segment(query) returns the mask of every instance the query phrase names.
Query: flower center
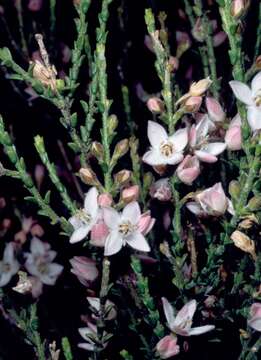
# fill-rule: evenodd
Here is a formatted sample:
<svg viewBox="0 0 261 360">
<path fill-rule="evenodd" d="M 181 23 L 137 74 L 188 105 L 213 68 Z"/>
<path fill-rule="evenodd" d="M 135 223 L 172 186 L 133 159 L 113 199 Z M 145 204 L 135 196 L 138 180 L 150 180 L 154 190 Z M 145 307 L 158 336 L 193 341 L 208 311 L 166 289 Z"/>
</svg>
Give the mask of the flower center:
<svg viewBox="0 0 261 360">
<path fill-rule="evenodd" d="M 160 147 L 160 151 L 163 156 L 168 157 L 172 156 L 174 152 L 174 147 L 172 143 L 168 142 L 164 143 L 162 143 Z"/>
<path fill-rule="evenodd" d="M 134 225 L 129 222 L 131 221 L 125 221 L 120 224 L 118 229 L 119 233 L 120 233 L 124 236 L 128 236 L 129 235 L 135 230 L 135 226 Z"/>
<path fill-rule="evenodd" d="M 90 214 L 89 214 L 83 209 L 77 211 L 76 216 L 83 224 L 89 224 L 91 220 L 91 218 Z"/>
</svg>

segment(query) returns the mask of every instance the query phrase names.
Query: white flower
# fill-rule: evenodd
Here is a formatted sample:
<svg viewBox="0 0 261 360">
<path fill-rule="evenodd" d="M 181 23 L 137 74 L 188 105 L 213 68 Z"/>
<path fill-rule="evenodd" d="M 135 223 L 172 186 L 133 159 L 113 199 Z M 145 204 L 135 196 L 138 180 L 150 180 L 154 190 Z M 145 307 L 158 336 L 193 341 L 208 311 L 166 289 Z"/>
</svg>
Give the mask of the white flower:
<svg viewBox="0 0 261 360">
<path fill-rule="evenodd" d="M 141 215 L 139 204 L 136 202 L 131 202 L 123 209 L 122 213 L 118 213 L 115 209 L 109 207 L 104 209 L 104 220 L 110 231 L 105 243 L 105 256 L 109 256 L 115 254 L 120 251 L 122 247 L 126 245 L 126 243 L 134 249 L 147 252 L 150 251 L 150 248 L 139 228 L 139 222 Z"/>
<path fill-rule="evenodd" d="M 206 114 L 195 127 L 195 124 L 191 128 L 189 134 L 189 144 L 194 153 L 200 161 L 209 163 L 213 163 L 218 160 L 217 155 L 221 154 L 226 148 L 226 144 L 222 142 L 214 142 L 210 143 L 208 137 L 208 133 L 212 126 L 211 121 Z"/>
<path fill-rule="evenodd" d="M 253 132 L 261 129 L 261 71 L 256 74 L 251 83 L 251 88 L 245 84 L 239 81 L 230 81 L 229 83 L 237 99 L 247 105 L 247 119 L 250 126 Z"/>
<path fill-rule="evenodd" d="M 104 312 L 105 310 L 105 316 L 106 320 L 112 320 L 116 318 L 117 314 L 115 306 L 110 300 L 106 300 L 105 307 Z M 95 310 L 96 314 L 100 313 L 101 306 L 100 302 L 100 298 L 94 297 L 87 297 L 87 300 L 92 308 Z M 96 315 L 92 314 L 93 318 L 96 319 L 97 319 Z"/>
<path fill-rule="evenodd" d="M 9 282 L 14 274 L 15 275 L 19 269 L 19 264 L 14 255 L 14 246 L 12 243 L 8 243 L 5 248 L 2 261 L 0 261 L 0 287 L 4 286 L 9 283 Z"/>
<path fill-rule="evenodd" d="M 97 335 L 97 326 L 91 323 L 92 322 L 87 322 L 87 327 L 81 328 L 78 329 L 79 332 L 83 339 L 87 341 L 84 343 L 79 343 L 78 346 L 79 347 L 88 351 L 94 351 L 96 346 L 98 345 L 100 349 L 101 348 L 103 349 L 107 346 L 108 342 L 99 342 Z M 103 332 L 103 337 L 106 337 L 106 332 Z M 93 339 L 97 340 L 98 341 L 91 340 Z"/>
<path fill-rule="evenodd" d="M 90 231 L 95 224 L 98 218 L 99 211 L 98 200 L 98 192 L 96 188 L 92 187 L 88 192 L 85 197 L 84 204 L 84 209 L 78 210 L 76 214 L 69 219 L 69 221 L 74 228 L 74 231 L 70 238 L 70 243 L 75 243 L 80 241 L 84 239 Z"/>
<path fill-rule="evenodd" d="M 208 325 L 197 327 L 192 328 L 192 321 L 197 305 L 195 300 L 192 300 L 183 306 L 181 310 L 179 310 L 175 318 L 174 314 L 174 310 L 166 298 L 162 298 L 163 307 L 165 315 L 167 320 L 168 326 L 171 331 L 179 335 L 184 336 L 199 335 L 205 333 L 214 329 L 216 327 L 213 325 Z"/>
<path fill-rule="evenodd" d="M 50 249 L 50 245 L 39 240 L 39 239 L 35 237 L 31 240 L 30 249 L 31 253 L 25 254 L 26 258 L 25 267 L 30 274 L 34 276 L 44 284 L 49 285 L 54 285 L 58 277 L 61 273 L 63 269 L 63 266 L 52 262 L 56 256 L 56 252 Z"/>
<path fill-rule="evenodd" d="M 168 135 L 163 127 L 157 123 L 149 120 L 148 127 L 148 136 L 151 146 L 150 150 L 144 154 L 143 159 L 144 162 L 152 166 L 165 165 L 174 165 L 182 161 L 183 157 L 183 151 L 187 144 L 188 140 L 188 133 L 186 128 L 177 130 L 173 135 L 169 136 Z"/>
</svg>

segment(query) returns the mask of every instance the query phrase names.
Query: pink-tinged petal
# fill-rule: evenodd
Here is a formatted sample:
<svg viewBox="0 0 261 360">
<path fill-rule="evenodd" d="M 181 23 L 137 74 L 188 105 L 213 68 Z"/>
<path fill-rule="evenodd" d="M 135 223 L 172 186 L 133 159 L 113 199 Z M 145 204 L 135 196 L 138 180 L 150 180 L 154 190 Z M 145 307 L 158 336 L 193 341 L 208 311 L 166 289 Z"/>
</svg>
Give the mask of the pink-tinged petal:
<svg viewBox="0 0 261 360">
<path fill-rule="evenodd" d="M 215 143 L 211 143 L 205 146 L 202 150 L 212 155 L 216 156 L 222 153 L 226 148 L 226 144 L 221 142 L 213 142 Z"/>
<path fill-rule="evenodd" d="M 173 134 L 173 135 L 169 137 L 169 141 L 170 141 L 173 143 L 175 151 L 177 152 L 181 152 L 186 146 L 188 142 L 188 129 L 186 128 L 182 128 L 184 129 L 180 129 Z"/>
<path fill-rule="evenodd" d="M 147 241 L 141 233 L 137 231 L 138 232 L 135 232 L 126 238 L 126 243 L 134 249 L 139 251 L 148 252 L 150 251 L 150 247 Z"/>
<path fill-rule="evenodd" d="M 214 325 L 204 325 L 206 326 L 195 327 L 190 329 L 189 332 L 189 336 L 195 335 L 199 335 L 210 331 L 216 328 L 215 327 Z"/>
<path fill-rule="evenodd" d="M 148 128 L 147 132 L 148 138 L 152 147 L 157 148 L 161 145 L 160 144 L 168 139 L 168 136 L 166 130 L 159 124 L 155 122 L 151 121 L 149 121 L 148 124 Z"/>
<path fill-rule="evenodd" d="M 131 224 L 135 225 L 138 224 L 141 214 L 140 206 L 139 206 L 138 202 L 135 201 L 128 204 L 124 207 L 122 214 L 122 218 L 131 222 Z"/>
<path fill-rule="evenodd" d="M 248 321 L 248 326 L 249 326 L 255 330 L 261 332 L 261 318 L 255 318 L 257 319 L 252 319 Z"/>
<path fill-rule="evenodd" d="M 161 359 L 167 359 L 176 355 L 180 352 L 180 348 L 178 344 L 177 346 L 177 337 L 173 335 L 168 335 L 163 338 L 157 343 L 156 348 L 157 352 Z"/>
<path fill-rule="evenodd" d="M 190 169 L 185 169 L 178 173 L 177 174 L 180 180 L 187 185 L 191 185 L 195 179 L 199 176 L 200 172 L 200 169 L 194 168 L 188 168 Z"/>
<path fill-rule="evenodd" d="M 108 236 L 105 243 L 104 255 L 106 256 L 110 256 L 115 254 L 119 252 L 121 249 L 123 245 L 123 240 L 119 233 L 116 231 L 112 231 Z"/>
<path fill-rule="evenodd" d="M 261 129 L 261 107 L 250 106 L 247 110 L 247 118 L 249 125 L 251 128 L 253 132 Z"/>
<path fill-rule="evenodd" d="M 90 238 L 90 243 L 95 246 L 102 247 L 104 247 L 106 238 L 107 238 L 109 231 L 109 230 L 106 224 L 101 220 L 102 221 L 98 221 L 94 226 L 92 226 Z"/>
<path fill-rule="evenodd" d="M 207 115 L 204 115 L 202 119 L 200 121 L 196 126 L 196 143 L 200 142 L 200 140 L 204 140 L 207 135 L 208 134 L 210 121 Z"/>
<path fill-rule="evenodd" d="M 195 151 L 195 155 L 197 156 L 200 161 L 210 163 L 214 163 L 219 159 L 216 156 L 212 155 L 205 151 L 199 150 L 197 151 Z"/>
<path fill-rule="evenodd" d="M 251 85 L 252 95 L 255 96 L 257 92 L 261 90 L 261 71 L 259 71 L 254 77 L 252 80 Z"/>
<path fill-rule="evenodd" d="M 251 317 L 257 317 L 261 318 L 261 303 L 254 303 L 251 305 L 250 312 Z"/>
<path fill-rule="evenodd" d="M 249 106 L 253 105 L 253 101 L 251 91 L 249 87 L 243 83 L 238 81 L 234 81 L 234 80 L 229 82 L 230 85 L 236 98 L 245 104 Z"/>
<path fill-rule="evenodd" d="M 94 187 L 92 187 L 87 193 L 85 197 L 84 204 L 84 208 L 88 214 L 90 214 L 92 218 L 96 218 L 98 210 L 98 190 Z"/>
<path fill-rule="evenodd" d="M 143 161 L 144 162 L 149 165 L 154 166 L 162 165 L 166 164 L 166 159 L 160 154 L 158 150 L 150 149 L 152 150 L 150 150 L 144 154 L 142 159 Z"/>
<path fill-rule="evenodd" d="M 180 328 L 183 330 L 187 330 L 190 329 L 192 319 L 196 310 L 197 304 L 195 300 L 191 300 L 183 306 L 179 312 L 178 312 L 174 322 L 174 327 L 175 329 Z M 184 324 L 187 324 L 185 327 Z"/>
<path fill-rule="evenodd" d="M 171 165 L 175 165 L 179 163 L 183 160 L 184 157 L 183 154 L 178 152 L 179 153 L 175 153 L 170 157 L 166 159 L 167 164 Z"/>
<path fill-rule="evenodd" d="M 162 301 L 164 313 L 170 330 L 174 330 L 173 329 L 175 322 L 174 310 L 170 303 L 169 302 L 166 298 L 162 297 Z"/>
<path fill-rule="evenodd" d="M 70 243 L 76 243 L 84 239 L 88 234 L 90 230 L 91 229 L 89 225 L 84 225 L 74 231 L 70 238 Z"/>
<path fill-rule="evenodd" d="M 140 216 L 138 224 L 138 228 L 139 232 L 143 234 L 144 236 L 148 234 L 153 227 L 155 223 L 155 219 L 151 217 L 150 212 L 151 211 L 147 211 Z"/>
<path fill-rule="evenodd" d="M 120 221 L 120 214 L 114 209 L 109 207 L 103 209 L 103 218 L 105 223 L 108 227 L 108 228 L 112 229 L 116 229 L 117 228 Z"/>
<path fill-rule="evenodd" d="M 189 144 L 191 147 L 195 147 L 196 143 L 197 135 L 197 131 L 195 125 L 194 125 L 190 128 L 189 133 Z"/>
<path fill-rule="evenodd" d="M 204 212 L 202 208 L 198 203 L 194 202 L 188 202 L 186 205 L 187 208 L 194 214 L 198 216 L 200 216 L 204 214 Z"/>
<path fill-rule="evenodd" d="M 219 46 L 226 40 L 227 36 L 227 34 L 223 31 L 221 31 L 219 32 L 213 36 L 213 43 L 214 47 L 218 47 Z"/>
<path fill-rule="evenodd" d="M 31 241 L 30 248 L 32 254 L 35 255 L 44 255 L 46 251 L 46 249 L 44 243 L 40 240 L 38 238 L 34 237 Z"/>
<path fill-rule="evenodd" d="M 217 122 L 222 122 L 225 118 L 225 114 L 219 102 L 214 98 L 210 97 L 206 97 L 206 105 L 208 113 L 209 116 L 212 121 Z"/>
<path fill-rule="evenodd" d="M 240 116 L 241 115 L 237 113 L 233 118 L 230 123 L 229 126 L 229 128 L 233 126 L 240 126 L 242 125 L 242 121 Z"/>
<path fill-rule="evenodd" d="M 227 202 L 228 206 L 227 205 L 227 210 L 231 215 L 235 215 L 235 212 L 232 201 L 231 200 L 227 198 Z"/>
</svg>

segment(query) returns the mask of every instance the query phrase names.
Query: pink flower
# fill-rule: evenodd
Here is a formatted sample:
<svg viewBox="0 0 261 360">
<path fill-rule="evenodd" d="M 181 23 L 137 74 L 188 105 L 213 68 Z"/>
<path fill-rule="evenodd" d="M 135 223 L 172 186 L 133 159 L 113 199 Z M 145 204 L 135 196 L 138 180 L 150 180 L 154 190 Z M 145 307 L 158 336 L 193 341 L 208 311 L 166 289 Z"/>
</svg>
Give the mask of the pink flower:
<svg viewBox="0 0 261 360">
<path fill-rule="evenodd" d="M 41 10 L 43 2 L 43 0 L 30 0 L 28 4 L 28 9 L 31 11 L 37 11 Z"/>
<path fill-rule="evenodd" d="M 163 165 L 174 165 L 182 161 L 183 157 L 183 151 L 187 144 L 188 140 L 188 133 L 186 128 L 180 129 L 170 136 L 169 137 L 167 133 L 163 127 L 159 124 L 153 121 L 149 121 L 148 126 L 148 136 L 151 146 L 150 150 L 145 153 L 143 157 L 143 161 L 148 164 L 152 166 Z"/>
<path fill-rule="evenodd" d="M 239 113 L 231 122 L 225 136 L 225 141 L 227 145 L 227 148 L 233 151 L 234 150 L 240 150 L 242 147 L 242 142 L 241 123 L 241 119 Z"/>
<path fill-rule="evenodd" d="M 250 309 L 250 317 L 248 320 L 248 325 L 255 330 L 261 332 L 261 303 L 253 303 Z"/>
<path fill-rule="evenodd" d="M 138 185 L 134 185 L 124 189 L 123 190 L 121 194 L 121 197 L 124 203 L 130 203 L 130 202 L 138 200 L 139 196 L 139 187 Z"/>
<path fill-rule="evenodd" d="M 226 196 L 222 187 L 221 183 L 216 183 L 215 185 L 197 194 L 195 198 L 196 202 L 191 202 L 187 203 L 187 208 L 196 215 L 201 216 L 211 215 L 212 216 L 221 216 L 227 211 L 233 215 L 234 211 L 233 206 L 231 202 Z"/>
<path fill-rule="evenodd" d="M 183 306 L 181 310 L 179 310 L 175 318 L 174 314 L 174 310 L 166 298 L 162 298 L 163 307 L 164 311 L 167 321 L 169 327 L 171 331 L 177 334 L 182 336 L 186 336 L 199 335 L 205 333 L 214 329 L 216 327 L 213 325 L 208 325 L 197 327 L 192 328 L 192 321 L 194 314 L 196 310 L 197 304 L 195 300 L 192 300 Z"/>
<path fill-rule="evenodd" d="M 184 159 L 179 165 L 177 169 L 177 175 L 180 180 L 184 183 L 188 185 L 191 185 L 193 181 L 197 178 L 200 173 L 200 163 L 197 157 L 195 156 L 187 155 Z"/>
<path fill-rule="evenodd" d="M 111 206 L 113 201 L 111 194 L 107 193 L 103 193 L 98 196 L 98 205 L 102 207 Z"/>
<path fill-rule="evenodd" d="M 87 286 L 91 283 L 89 282 L 94 282 L 98 276 L 98 269 L 97 269 L 95 261 L 86 257 L 80 256 L 74 256 L 70 261 L 70 262 L 72 266 L 71 272 L 75 275 L 76 275 L 78 279 L 83 285 Z"/>
<path fill-rule="evenodd" d="M 214 122 L 220 122 L 224 121 L 225 117 L 225 114 L 219 102 L 215 99 L 211 97 L 206 97 L 206 105 L 209 117 Z"/>
<path fill-rule="evenodd" d="M 155 219 L 151 217 L 150 212 L 151 211 L 146 211 L 148 212 L 143 213 L 140 217 L 138 224 L 138 228 L 139 230 L 144 236 L 148 234 L 154 225 L 155 223 Z"/>
<path fill-rule="evenodd" d="M 180 348 L 178 344 L 177 346 L 177 337 L 173 335 L 168 335 L 163 338 L 157 343 L 156 348 L 157 352 L 161 359 L 167 359 L 178 354 L 180 352 Z"/>
<path fill-rule="evenodd" d="M 157 181 L 151 186 L 150 191 L 150 195 L 151 197 L 161 201 L 168 201 L 171 199 L 172 195 L 172 193 L 168 178 L 164 178 Z"/>
</svg>

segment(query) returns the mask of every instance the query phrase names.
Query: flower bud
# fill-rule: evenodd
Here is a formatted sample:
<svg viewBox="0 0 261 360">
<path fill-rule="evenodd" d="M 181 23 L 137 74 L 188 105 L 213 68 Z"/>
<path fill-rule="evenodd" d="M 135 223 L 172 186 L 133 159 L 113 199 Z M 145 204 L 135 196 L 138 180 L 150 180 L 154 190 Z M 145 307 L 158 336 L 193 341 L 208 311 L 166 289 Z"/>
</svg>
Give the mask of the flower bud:
<svg viewBox="0 0 261 360">
<path fill-rule="evenodd" d="M 116 115 L 113 114 L 109 116 L 108 121 L 108 131 L 111 136 L 116 128 L 117 128 L 118 124 L 118 119 Z"/>
<path fill-rule="evenodd" d="M 103 193 L 98 196 L 98 202 L 99 206 L 104 207 L 111 206 L 113 201 L 111 194 L 107 193 Z"/>
<path fill-rule="evenodd" d="M 229 190 L 228 190 L 230 195 L 231 195 L 232 198 L 236 199 L 240 194 L 241 190 L 239 182 L 235 180 L 232 180 L 229 184 Z"/>
<path fill-rule="evenodd" d="M 177 346 L 177 337 L 173 335 L 168 335 L 163 338 L 157 343 L 156 348 L 157 352 L 161 359 L 167 359 L 176 355 L 180 352 L 180 348 L 178 344 Z"/>
<path fill-rule="evenodd" d="M 34 171 L 34 175 L 37 185 L 38 189 L 40 188 L 44 178 L 45 174 L 45 167 L 43 165 L 39 164 L 38 163 L 35 167 Z"/>
<path fill-rule="evenodd" d="M 147 106 L 149 110 L 153 113 L 162 113 L 164 110 L 164 105 L 163 101 L 156 97 L 151 97 L 147 102 Z"/>
<path fill-rule="evenodd" d="M 240 150 L 242 147 L 242 141 L 241 126 L 231 126 L 227 131 L 225 135 L 225 142 L 227 146 L 227 148 L 233 151 Z"/>
<path fill-rule="evenodd" d="M 201 106 L 202 102 L 202 97 L 200 96 L 192 96 L 187 99 L 184 105 L 184 108 L 185 112 L 189 113 L 193 113 L 198 112 Z"/>
<path fill-rule="evenodd" d="M 139 196 L 139 187 L 138 185 L 134 185 L 127 188 L 126 188 L 122 191 L 121 198 L 125 204 L 130 203 L 130 202 L 138 200 Z"/>
<path fill-rule="evenodd" d="M 217 47 L 224 43 L 224 42 L 227 38 L 227 34 L 223 31 L 219 31 L 218 33 L 213 36 L 213 43 L 214 47 Z"/>
<path fill-rule="evenodd" d="M 128 152 L 129 148 L 129 141 L 128 139 L 124 139 L 120 141 L 116 144 L 114 151 L 112 159 L 112 161 L 115 161 L 126 154 Z"/>
<path fill-rule="evenodd" d="M 104 156 L 104 150 L 103 146 L 100 142 L 96 141 L 94 141 L 91 146 L 91 153 L 96 157 L 98 161 L 102 161 Z"/>
<path fill-rule="evenodd" d="M 179 66 L 179 59 L 177 57 L 171 56 L 170 57 L 168 61 L 168 65 L 170 73 L 171 72 L 176 72 L 174 71 L 178 70 Z"/>
<path fill-rule="evenodd" d="M 41 82 L 44 86 L 48 87 L 49 86 L 53 91 L 57 91 L 56 76 L 57 73 L 55 67 L 53 66 L 50 68 L 46 68 L 40 61 L 36 60 L 34 63 L 33 70 L 33 77 Z"/>
<path fill-rule="evenodd" d="M 233 0 L 231 6 L 231 14 L 233 17 L 238 19 L 244 16 L 249 8 L 250 2 L 249 0 Z"/>
<path fill-rule="evenodd" d="M 83 182 L 88 185 L 96 186 L 99 185 L 99 181 L 96 175 L 93 170 L 89 167 L 85 167 L 87 168 L 81 168 L 79 172 L 80 177 Z"/>
<path fill-rule="evenodd" d="M 41 10 L 43 4 L 43 0 L 30 0 L 27 6 L 28 8 L 28 10 L 35 12 Z"/>
<path fill-rule="evenodd" d="M 184 159 L 179 165 L 177 169 L 177 175 L 180 180 L 184 183 L 188 185 L 191 185 L 193 181 L 197 178 L 200 173 L 200 163 L 197 157 L 195 156 L 187 155 Z"/>
<path fill-rule="evenodd" d="M 132 175 L 131 171 L 127 170 L 121 170 L 121 171 L 116 174 L 115 173 L 114 179 L 117 185 L 122 185 L 127 182 L 131 179 L 131 175 Z"/>
<path fill-rule="evenodd" d="M 75 275 L 76 275 L 78 279 L 83 285 L 88 286 L 89 286 L 89 282 L 91 282 L 95 281 L 98 276 L 98 269 L 97 269 L 95 261 L 86 257 L 80 256 L 74 256 L 70 261 L 70 263 L 72 267 L 71 272 Z"/>
<path fill-rule="evenodd" d="M 237 230 L 232 233 L 231 238 L 234 243 L 234 245 L 243 251 L 248 253 L 251 254 L 254 259 L 256 259 L 255 246 L 255 245 L 254 241 L 249 238 L 248 236 L 241 232 Z"/>
<path fill-rule="evenodd" d="M 255 196 L 251 198 L 248 203 L 247 206 L 251 211 L 257 211 L 261 209 L 261 196 Z"/>
<path fill-rule="evenodd" d="M 138 228 L 139 230 L 144 236 L 148 234 L 154 225 L 155 223 L 155 219 L 151 217 L 150 212 L 151 211 L 146 211 L 148 212 L 143 213 L 140 217 L 138 224 Z"/>
<path fill-rule="evenodd" d="M 192 83 L 192 84 L 189 91 L 190 96 L 200 96 L 204 94 L 210 86 L 212 83 L 212 82 L 209 77 L 206 78 L 201 80 L 197 82 Z"/>
<path fill-rule="evenodd" d="M 224 121 L 225 117 L 225 114 L 219 102 L 215 99 L 211 97 L 206 97 L 206 105 L 209 117 L 214 122 L 220 122 Z"/>
</svg>

